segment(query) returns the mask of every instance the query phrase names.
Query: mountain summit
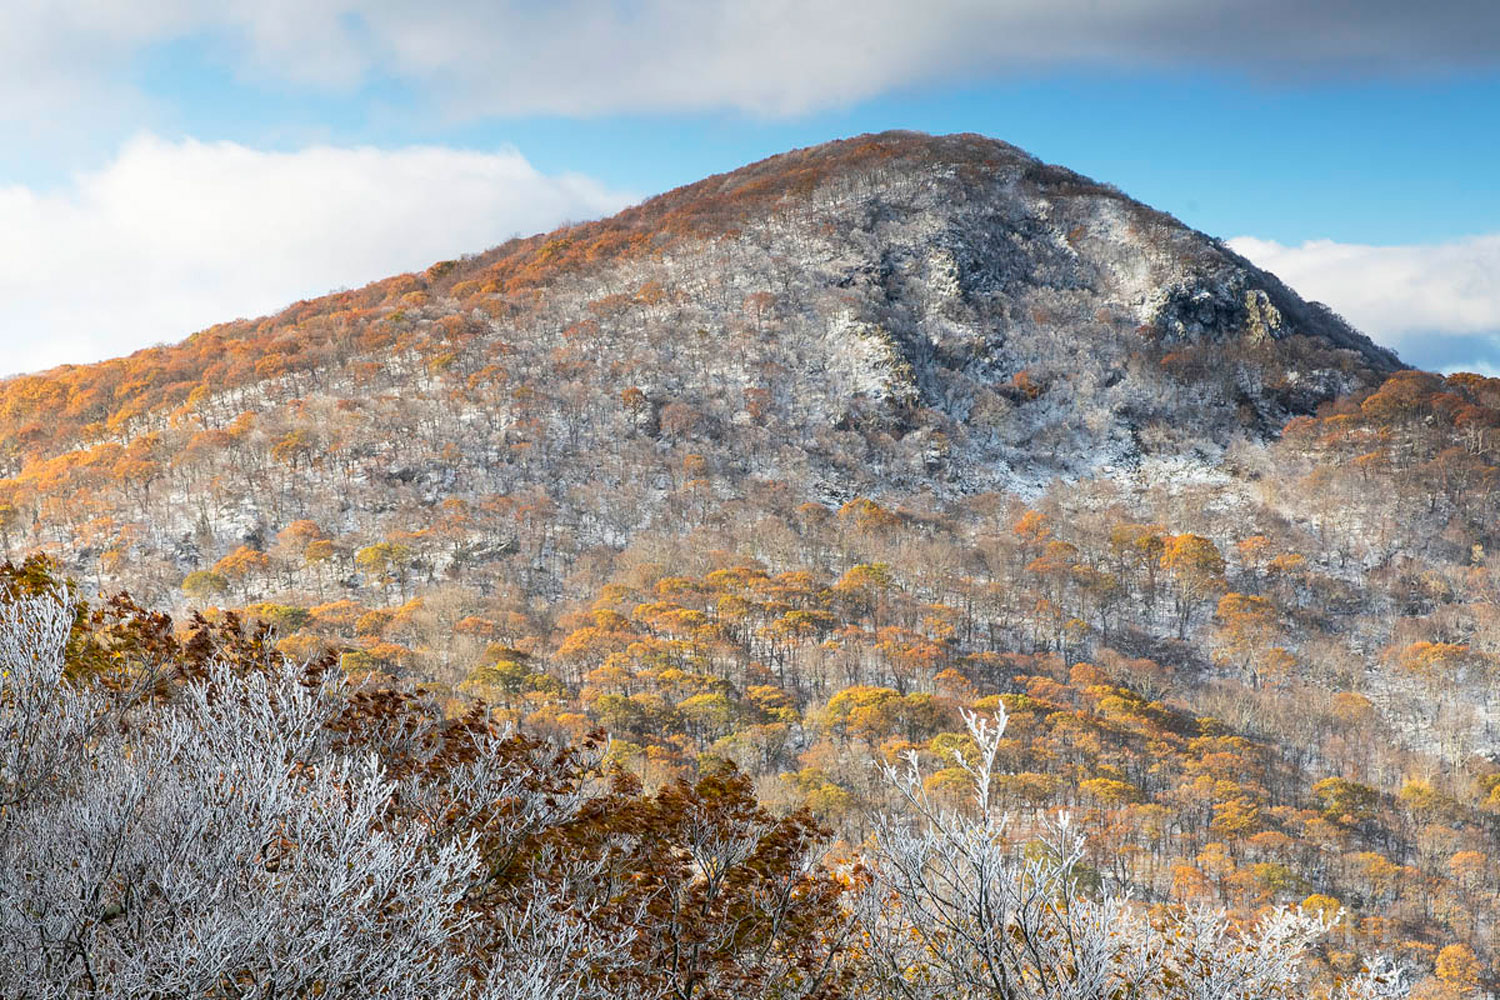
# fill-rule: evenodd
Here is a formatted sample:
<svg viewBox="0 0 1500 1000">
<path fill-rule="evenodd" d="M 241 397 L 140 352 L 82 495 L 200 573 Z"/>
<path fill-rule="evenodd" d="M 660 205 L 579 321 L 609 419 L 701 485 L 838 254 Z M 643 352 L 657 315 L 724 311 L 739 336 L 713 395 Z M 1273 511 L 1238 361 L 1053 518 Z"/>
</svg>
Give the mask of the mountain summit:
<svg viewBox="0 0 1500 1000">
<path fill-rule="evenodd" d="M 828 505 L 859 496 L 956 498 L 990 489 L 1032 495 L 1054 479 L 1127 472 L 1161 460 L 1213 465 L 1234 440 L 1273 438 L 1288 419 L 1401 368 L 1397 358 L 1216 241 L 1112 189 L 986 137 L 881 133 L 794 151 L 659 196 L 610 218 L 511 242 L 485 253 L 293 306 L 275 317 L 229 324 L 123 359 L 10 380 L 0 396 L 11 552 L 31 544 L 74 554 L 83 568 L 112 551 L 122 580 L 144 596 L 174 593 L 183 578 L 242 546 L 257 554 L 291 522 L 315 521 L 356 541 L 442 528 L 452 536 L 426 567 L 455 576 L 517 550 L 514 531 L 474 520 L 449 525 L 442 513 L 494 496 L 547 507 L 549 521 L 523 575 L 550 592 L 578 552 L 623 547 L 638 530 L 678 516 L 683 482 L 703 483 L 702 503 L 736 501 L 770 489 Z"/>
</svg>

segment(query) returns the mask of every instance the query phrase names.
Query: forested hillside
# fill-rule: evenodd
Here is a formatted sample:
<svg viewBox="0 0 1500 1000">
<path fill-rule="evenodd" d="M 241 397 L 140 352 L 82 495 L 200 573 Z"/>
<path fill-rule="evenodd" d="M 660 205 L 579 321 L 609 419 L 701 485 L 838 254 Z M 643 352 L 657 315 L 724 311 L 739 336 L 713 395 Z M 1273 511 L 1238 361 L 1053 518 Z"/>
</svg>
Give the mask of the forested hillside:
<svg viewBox="0 0 1500 1000">
<path fill-rule="evenodd" d="M 0 635 L 0 988 L 7 997 L 214 998 L 347 997 L 440 1000 L 872 1000 L 971 997 L 1047 1000 L 1086 996 L 1235 1000 L 1304 996 L 1312 983 L 1329 1000 L 1378 1000 L 1400 994 L 1404 976 L 1390 965 L 1334 977 L 1308 960 L 1339 915 L 1325 907 L 1273 910 L 1233 923 L 1213 908 L 1150 907 L 1104 889 L 1067 817 L 1048 823 L 1043 838 L 1017 842 L 992 797 L 1006 715 L 965 715 L 969 752 L 955 756 L 967 783 L 967 807 L 950 808 L 956 781 L 929 792 L 918 757 L 882 769 L 906 808 L 881 818 L 878 836 L 855 851 L 828 852 L 827 833 L 805 809 L 777 817 L 755 801 L 749 780 L 721 761 L 651 791 L 607 761 L 597 737 L 560 745 L 496 725 L 479 704 L 453 715 L 426 691 L 353 687 L 330 659 L 299 665 L 269 647 L 263 628 L 196 620 L 176 639 L 169 620 L 120 600 L 90 611 L 35 566 L 1 573 Z M 1472 976 L 1472 955 L 1439 962 L 1441 983 Z"/>
<path fill-rule="evenodd" d="M 692 510 L 743 502 L 774 509 L 767 490 L 834 507 L 858 496 L 941 503 L 993 489 L 1035 497 L 1054 477 L 1213 465 L 1237 439 L 1261 440 L 1333 396 L 1375 384 L 1396 359 L 1211 240 L 1111 190 L 989 139 L 894 134 L 814 147 L 673 192 L 616 216 L 308 303 L 262 321 L 234 323 L 122 360 L 13 379 L 0 392 L 0 486 L 11 553 L 46 547 L 98 583 L 124 584 L 153 601 L 171 600 L 189 572 L 211 571 L 240 593 L 289 589 L 380 594 L 387 578 L 517 584 L 528 594 L 582 596 L 567 577 L 647 531 L 676 529 Z M 305 566 L 300 548 L 269 566 L 279 533 L 304 519 L 326 558 Z M 383 543 L 401 549 L 390 567 L 355 562 L 360 550 Z"/>
<path fill-rule="evenodd" d="M 1297 973 L 1329 987 L 1388 956 L 1426 997 L 1463 997 L 1494 985 L 1500 898 L 1500 733 L 1490 695 L 1500 664 L 1496 465 L 1500 379 L 1404 371 L 1397 358 L 1211 239 L 1109 188 L 988 139 L 885 134 L 793 152 L 653 199 L 614 218 L 535 237 L 98 366 L 60 369 L 0 385 L 0 541 L 13 561 L 44 552 L 85 592 L 121 592 L 210 631 L 262 619 L 276 651 L 359 693 L 424 687 L 423 712 L 517 732 L 527 753 L 611 737 L 581 769 L 611 774 L 634 812 L 729 781 L 745 821 L 780 830 L 806 856 L 848 858 L 917 801 L 973 816 L 974 762 L 990 753 L 982 815 L 1007 815 L 1010 842 L 1053 836 L 1060 814 L 1071 816 L 1092 898 L 1127 898 L 1167 914 L 1210 905 L 1249 925 L 1282 905 L 1338 920 Z M 993 740 L 973 728 L 998 712 L 1008 720 Z"/>
</svg>

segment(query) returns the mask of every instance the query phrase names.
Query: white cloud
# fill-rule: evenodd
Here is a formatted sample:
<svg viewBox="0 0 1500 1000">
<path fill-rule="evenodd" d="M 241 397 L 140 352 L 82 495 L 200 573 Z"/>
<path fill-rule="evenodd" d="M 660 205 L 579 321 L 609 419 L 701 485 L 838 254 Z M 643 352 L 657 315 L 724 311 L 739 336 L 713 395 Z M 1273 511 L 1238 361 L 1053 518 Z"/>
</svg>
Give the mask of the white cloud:
<svg viewBox="0 0 1500 1000">
<path fill-rule="evenodd" d="M 42 193 L 23 187 L 0 187 L 0 299 L 7 307 L 0 325 L 0 372 L 31 370 L 61 362 L 83 362 L 182 337 L 215 322 L 267 313 L 300 298 L 361 284 L 576 219 L 608 215 L 633 199 L 579 175 L 541 175 L 517 152 L 476 153 L 424 146 L 391 151 L 316 147 L 293 153 L 263 152 L 230 143 L 168 142 L 148 136 L 131 141 L 104 169 L 76 176 L 64 191 Z"/>
<path fill-rule="evenodd" d="M 1434 244 L 1394 246 L 1374 246 L 1319 240 L 1293 246 L 1241 236 L 1229 241 L 1234 250 L 1285 280 L 1305 297 L 1323 301 L 1375 340 L 1395 348 L 1410 363 L 1436 368 L 1475 367 L 1500 363 L 1500 233 Z"/>
<path fill-rule="evenodd" d="M 780 115 L 846 103 L 923 82 L 1084 64 L 1124 69 L 1183 67 L 1270 77 L 1428 73 L 1494 66 L 1499 61 L 1500 7 L 1491 0 L 1258 0 L 925 0 L 548 0 L 444 0 L 264 0 L 250 5 L 184 0 L 0 0 L 6 31 L 0 39 L 0 116 L 19 113 L 56 89 L 55 108 L 90 84 L 101 94 L 124 73 L 132 54 L 152 44 L 183 38 L 212 39 L 240 73 L 293 84 L 340 88 L 389 74 L 439 98 L 448 110 L 464 114 L 583 114 L 735 108 Z"/>
<path fill-rule="evenodd" d="M 792 114 L 851 102 L 924 82 L 1022 73 L 1081 65 L 1126 69 L 1180 67 L 1268 76 L 1406 73 L 1495 64 L 1500 57 L 1490 40 L 1500 32 L 1500 8 L 1490 0 L 1432 0 L 1418 8 L 1402 0 L 1258 0 L 1113 0 L 858 0 L 557 0 L 542 5 L 521 0 L 451 0 L 435 7 L 403 0 L 363 0 L 345 38 L 358 34 L 381 65 L 408 79 L 422 81 L 465 112 L 595 114 L 626 111 L 736 108 L 767 115 Z"/>
</svg>

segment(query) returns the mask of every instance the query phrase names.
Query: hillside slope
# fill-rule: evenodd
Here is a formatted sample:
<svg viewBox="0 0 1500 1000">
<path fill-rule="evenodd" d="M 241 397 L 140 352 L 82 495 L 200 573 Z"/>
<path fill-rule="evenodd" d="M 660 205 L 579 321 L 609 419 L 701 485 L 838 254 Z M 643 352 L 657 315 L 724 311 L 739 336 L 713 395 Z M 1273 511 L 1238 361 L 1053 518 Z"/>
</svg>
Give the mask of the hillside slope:
<svg viewBox="0 0 1500 1000">
<path fill-rule="evenodd" d="M 1036 496 L 1052 478 L 1125 471 L 1159 459 L 1211 465 L 1233 439 L 1273 437 L 1288 418 L 1397 369 L 1398 359 L 1212 240 L 1112 190 L 988 138 L 881 134 L 790 153 L 664 195 L 610 219 L 508 244 L 478 256 L 296 306 L 268 320 L 234 323 L 127 359 L 11 380 L 0 393 L 0 422 L 12 519 L 6 544 L 72 553 L 78 569 L 162 600 L 188 575 L 246 544 L 257 551 L 299 519 L 365 545 L 397 532 L 451 529 L 455 536 L 418 571 L 460 577 L 525 545 L 527 590 L 558 593 L 557 566 L 596 546 L 617 548 L 664 517 L 683 478 L 703 483 L 715 503 L 775 484 L 807 499 L 838 504 L 858 495 L 950 499 L 996 488 Z M 520 539 L 508 525 L 453 527 L 442 512 L 492 496 L 555 508 L 546 538 Z"/>
</svg>

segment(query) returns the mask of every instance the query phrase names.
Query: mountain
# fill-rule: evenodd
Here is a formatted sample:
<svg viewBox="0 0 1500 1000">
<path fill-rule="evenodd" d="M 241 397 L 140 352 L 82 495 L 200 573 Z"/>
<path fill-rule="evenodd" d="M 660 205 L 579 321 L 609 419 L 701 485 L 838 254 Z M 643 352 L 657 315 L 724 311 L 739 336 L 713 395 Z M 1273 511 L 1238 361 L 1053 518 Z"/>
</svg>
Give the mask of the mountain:
<svg viewBox="0 0 1500 1000">
<path fill-rule="evenodd" d="M 856 497 L 952 499 L 996 489 L 1034 497 L 1055 477 L 1129 473 L 1164 461 L 1211 467 L 1234 440 L 1274 438 L 1288 418 L 1380 380 L 1399 360 L 1215 241 L 1106 187 L 989 138 L 886 133 L 791 152 L 663 195 L 619 214 L 292 307 L 273 318 L 228 324 L 121 360 L 13 379 L 0 390 L 0 434 L 17 544 L 73 553 L 81 570 L 105 553 L 119 553 L 119 579 L 157 601 L 243 542 L 258 550 L 290 522 L 306 519 L 362 541 L 433 526 L 445 503 L 523 494 L 555 507 L 568 535 L 530 543 L 566 561 L 596 546 L 618 548 L 656 522 L 682 475 L 684 458 L 721 481 L 779 485 L 806 499 L 838 504 Z M 458 573 L 517 544 L 511 537 L 465 537 L 431 560 L 428 575 Z M 555 596 L 561 583 L 552 577 L 525 587 Z"/>
<path fill-rule="evenodd" d="M 607 727 L 610 759 L 651 787 L 732 761 L 771 810 L 804 806 L 854 840 L 893 802 L 866 762 L 911 751 L 932 767 L 931 794 L 951 789 L 953 752 L 972 745 L 962 713 L 1009 711 L 995 792 L 1024 835 L 1057 809 L 1081 818 L 1090 874 L 1142 901 L 1207 902 L 1246 916 L 1273 902 L 1349 914 L 1315 964 L 1343 976 L 1379 952 L 1440 974 L 1433 997 L 1496 956 L 1497 882 L 1487 866 L 1500 816 L 1500 463 L 1500 379 L 1419 372 L 1214 240 L 1110 188 L 985 137 L 883 133 L 792 152 L 670 192 L 605 220 L 560 229 L 102 364 L 57 369 L 0 384 L 0 542 L 11 559 L 45 551 L 85 590 L 128 590 L 147 606 L 196 611 L 233 632 L 229 609 L 273 624 L 279 649 L 297 660 L 331 654 L 361 684 L 425 682 L 456 718 L 482 699 L 493 717 L 557 741 Z M 99 658 L 140 648 L 110 632 L 111 610 L 95 618 Z"/>
</svg>

